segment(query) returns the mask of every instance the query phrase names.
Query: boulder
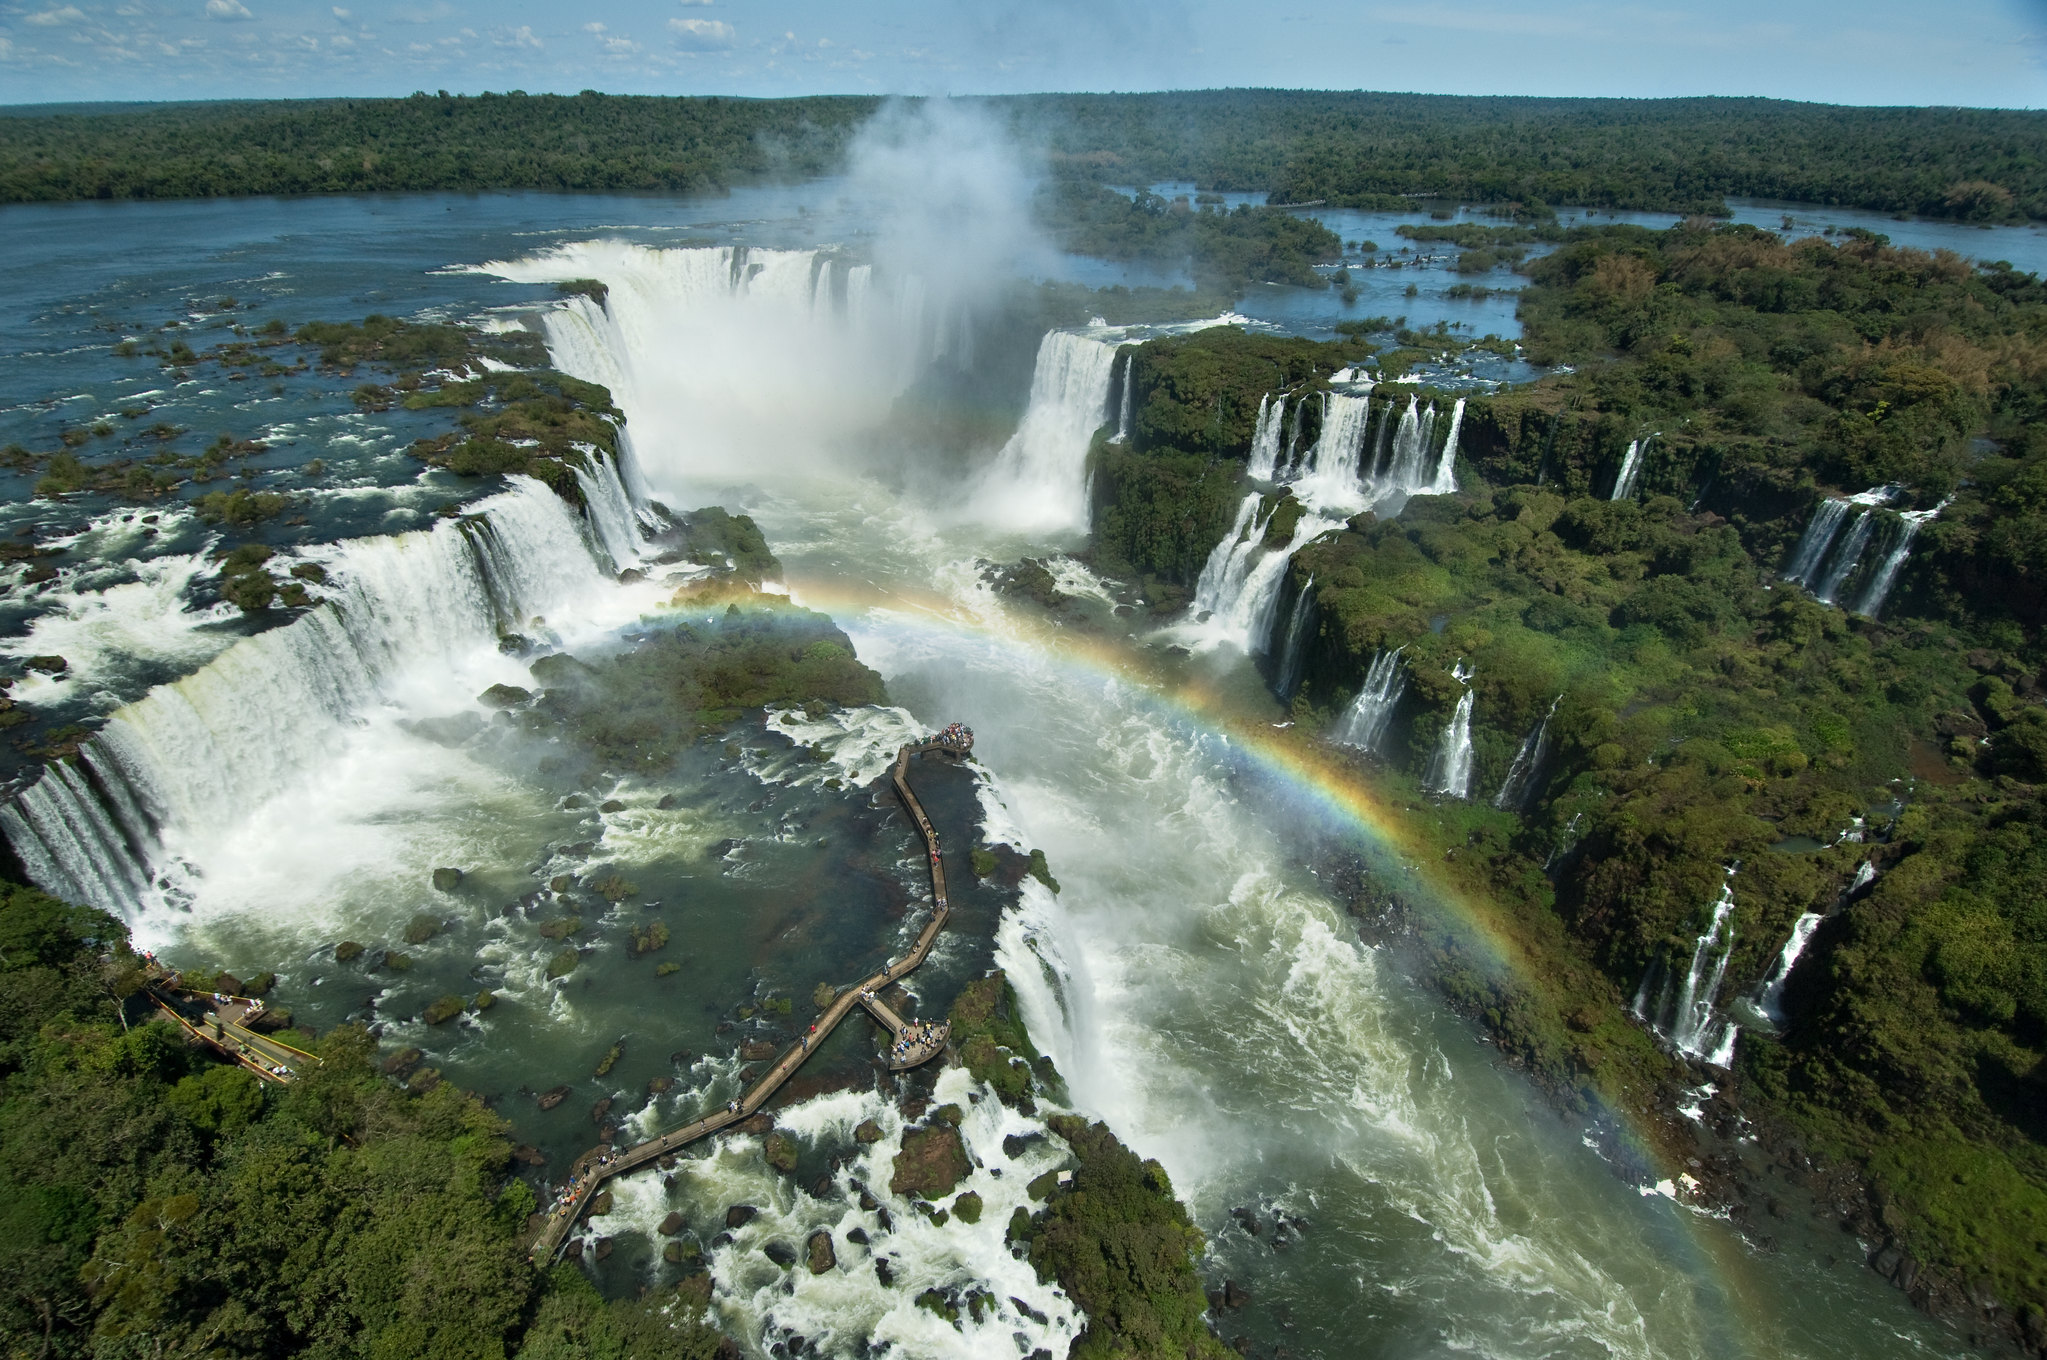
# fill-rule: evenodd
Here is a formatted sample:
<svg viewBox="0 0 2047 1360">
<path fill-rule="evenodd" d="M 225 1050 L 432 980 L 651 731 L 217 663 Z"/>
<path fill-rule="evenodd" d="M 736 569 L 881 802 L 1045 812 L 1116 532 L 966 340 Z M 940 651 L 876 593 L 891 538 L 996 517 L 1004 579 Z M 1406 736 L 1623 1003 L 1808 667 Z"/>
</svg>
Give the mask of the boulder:
<svg viewBox="0 0 2047 1360">
<path fill-rule="evenodd" d="M 381 1064 L 382 1071 L 388 1075 L 398 1075 L 410 1070 L 421 1062 L 424 1055 L 419 1047 L 407 1047 L 387 1057 Z"/>
<path fill-rule="evenodd" d="M 684 1228 L 687 1221 L 685 1216 L 679 1211 L 671 1211 L 659 1224 L 657 1231 L 661 1236 L 673 1236 Z"/>
<path fill-rule="evenodd" d="M 439 867 L 433 871 L 432 882 L 435 889 L 444 892 L 452 892 L 462 884 L 464 875 L 461 869 L 450 867 Z"/>
<path fill-rule="evenodd" d="M 797 1258 L 796 1252 L 788 1243 L 778 1240 L 772 1240 L 761 1247 L 763 1254 L 777 1265 L 786 1269 L 794 1265 Z"/>
<path fill-rule="evenodd" d="M 1251 1294 L 1233 1279 L 1226 1281 L 1222 1294 L 1224 1307 L 1234 1309 L 1243 1307 L 1251 1301 Z"/>
<path fill-rule="evenodd" d="M 856 1128 L 854 1134 L 856 1141 L 862 1144 L 870 1144 L 880 1141 L 884 1135 L 878 1123 L 871 1119 L 862 1121 Z"/>
<path fill-rule="evenodd" d="M 813 1275 L 821 1275 L 835 1268 L 837 1261 L 831 1232 L 821 1230 L 812 1234 L 807 1244 L 808 1266 Z"/>
<path fill-rule="evenodd" d="M 612 1239 L 606 1236 L 597 1238 L 595 1242 L 594 1258 L 600 1262 L 608 1258 L 612 1251 Z"/>
<path fill-rule="evenodd" d="M 599 1191 L 591 1200 L 587 1212 L 592 1217 L 608 1215 L 612 1210 L 614 1201 L 613 1192 L 609 1190 Z"/>
<path fill-rule="evenodd" d="M 423 1021 L 429 1025 L 439 1025 L 461 1014 L 465 1008 L 466 1002 L 462 997 L 450 994 L 442 996 L 427 1006 L 422 1015 Z"/>
<path fill-rule="evenodd" d="M 335 949 L 335 960 L 344 963 L 360 958 L 366 950 L 361 943 L 353 941 L 345 941 L 338 944 Z"/>
<path fill-rule="evenodd" d="M 890 1188 L 895 1194 L 914 1196 L 933 1201 L 950 1193 L 971 1168 L 958 1130 L 945 1122 L 905 1131 L 900 1152 L 895 1156 Z"/>
<path fill-rule="evenodd" d="M 555 1108 L 568 1098 L 571 1093 L 571 1088 L 565 1083 L 540 1095 L 538 1099 L 539 1108 L 545 1111 Z"/>
<path fill-rule="evenodd" d="M 766 1041 L 755 1040 L 746 1042 L 741 1045 L 741 1059 L 748 1062 L 773 1059 L 779 1051 L 774 1044 Z"/>
<path fill-rule="evenodd" d="M 478 696 L 478 702 L 492 709 L 506 709 L 524 704 L 532 698 L 532 693 L 524 688 L 499 682 L 489 687 Z"/>
<path fill-rule="evenodd" d="M 796 1168 L 798 1157 L 798 1147 L 794 1140 L 782 1133 L 777 1132 L 769 1135 L 765 1141 L 764 1156 L 770 1166 L 784 1174 L 792 1174 Z"/>
<path fill-rule="evenodd" d="M 751 1222 L 758 1214 L 758 1209 L 748 1204 L 738 1204 L 728 1208 L 725 1218 L 725 1225 L 728 1230 L 736 1230 Z"/>
</svg>

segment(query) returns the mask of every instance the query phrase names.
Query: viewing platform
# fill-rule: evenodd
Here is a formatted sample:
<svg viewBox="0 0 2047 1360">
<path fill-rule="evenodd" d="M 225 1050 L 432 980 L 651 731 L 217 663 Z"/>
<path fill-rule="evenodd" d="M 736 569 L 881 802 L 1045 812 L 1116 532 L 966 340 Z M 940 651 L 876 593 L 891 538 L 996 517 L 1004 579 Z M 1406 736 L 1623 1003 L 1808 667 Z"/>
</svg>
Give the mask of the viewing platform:
<svg viewBox="0 0 2047 1360">
<path fill-rule="evenodd" d="M 155 1005 L 190 1036 L 271 1083 L 284 1086 L 321 1061 L 317 1057 L 250 1028 L 266 1011 L 261 999 L 195 991 L 184 987 L 178 975 L 151 957 L 145 966 L 144 990 Z"/>
<path fill-rule="evenodd" d="M 930 751 L 960 759 L 972 752 L 973 730 L 956 722 L 926 740 L 900 747 L 890 777 L 924 842 L 929 862 L 935 909 L 912 947 L 900 960 L 889 960 L 881 971 L 839 991 L 812 1027 L 753 1086 L 715 1112 L 622 1151 L 604 1143 L 582 1155 L 572 1167 L 566 1186 L 547 1212 L 529 1251 L 536 1265 L 547 1266 L 560 1251 L 602 1183 L 618 1175 L 664 1160 L 688 1143 L 751 1119 L 855 1008 L 864 1008 L 892 1035 L 884 1066 L 894 1073 L 913 1069 L 945 1052 L 950 1040 L 950 1024 L 906 1021 L 880 999 L 879 993 L 920 966 L 950 915 L 939 838 L 906 779 L 910 758 Z"/>
</svg>

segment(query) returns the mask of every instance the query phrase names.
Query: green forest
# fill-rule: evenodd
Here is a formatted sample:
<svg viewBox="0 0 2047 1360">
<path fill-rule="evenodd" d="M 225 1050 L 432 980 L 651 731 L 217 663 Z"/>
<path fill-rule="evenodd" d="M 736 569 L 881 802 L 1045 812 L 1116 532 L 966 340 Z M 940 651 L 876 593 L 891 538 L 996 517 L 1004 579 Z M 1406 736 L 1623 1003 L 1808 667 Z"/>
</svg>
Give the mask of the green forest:
<svg viewBox="0 0 2047 1360">
<path fill-rule="evenodd" d="M 1012 125 L 1023 147 L 1043 149 L 1056 179 L 1123 186 L 1181 179 L 1209 188 L 1270 193 L 1274 202 L 1396 207 L 1411 198 L 1713 212 L 1730 194 L 1980 221 L 2047 217 L 2047 114 L 2022 111 L 1842 107 L 1757 99 L 1554 99 L 1267 90 L 1219 90 L 1177 93 L 1021 96 L 973 101 Z M 601 95 L 531 95 L 515 92 L 473 96 L 10 108 L 0 119 L 0 202 L 423 190 L 703 192 L 752 181 L 800 179 L 840 169 L 852 134 L 881 104 L 867 96 L 758 100 Z"/>
<path fill-rule="evenodd" d="M 1428 826 L 1449 875 L 1492 909 L 1523 955 L 1530 984 L 1488 974 L 1453 921 L 1424 931 L 1437 982 L 1569 1103 L 1631 1105 L 1682 1077 L 1628 1011 L 1647 979 L 1683 971 L 1724 883 L 1736 902 L 1723 1005 L 1754 993 L 1802 911 L 1827 914 L 1786 994 L 1782 1035 L 1750 1017 L 1736 1052 L 1735 1098 L 1794 1142 L 1865 1176 L 1890 1270 L 1932 1304 L 1973 1310 L 1967 1290 L 1994 1295 L 2022 1335 L 2047 1335 L 2047 912 L 2047 593 L 2047 291 L 2034 276 L 1893 247 L 1874 235 L 1787 245 L 1767 231 L 1695 220 L 1666 231 L 1580 227 L 1524 269 L 1528 352 L 1576 371 L 1467 401 L 1456 496 L 1418 497 L 1384 521 L 1367 512 L 1296 555 L 1276 614 L 1307 618 L 1292 717 L 1327 737 L 1378 655 L 1401 647 L 1409 688 L 1391 734 L 1367 764 L 1392 801 L 1427 805 L 1422 775 L 1474 666 L 1474 800 L 1437 802 Z M 1134 348 L 1137 415 L 1130 445 L 1096 444 L 1096 560 L 1147 580 L 1147 597 L 1179 602 L 1233 516 L 1260 397 L 1284 391 L 1308 398 L 1372 347 L 1363 339 L 1322 344 L 1217 329 Z M 1779 576 L 1822 497 L 1894 486 L 1873 533 L 1895 543 L 1900 510 L 1937 508 L 1877 619 L 1828 606 Z M 1547 715 L 1550 755 L 1518 808 L 1491 805 L 1524 741 Z M 1611 499 L 1626 445 L 1648 439 L 1635 494 Z M 1447 337 L 1382 337 L 1374 362 L 1396 379 L 1412 343 Z M 1284 542 L 1299 508 L 1279 489 L 1266 543 Z M 1408 890 L 1366 874 L 1360 902 L 1376 911 Z"/>
</svg>

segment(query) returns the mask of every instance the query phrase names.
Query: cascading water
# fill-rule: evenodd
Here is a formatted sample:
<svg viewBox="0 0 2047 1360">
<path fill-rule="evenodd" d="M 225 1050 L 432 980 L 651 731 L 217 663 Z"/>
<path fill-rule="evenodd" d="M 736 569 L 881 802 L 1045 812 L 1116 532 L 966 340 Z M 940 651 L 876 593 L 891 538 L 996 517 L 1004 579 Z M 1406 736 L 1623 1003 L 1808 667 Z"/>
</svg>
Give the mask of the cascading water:
<svg viewBox="0 0 2047 1360">
<path fill-rule="evenodd" d="M 333 598 L 285 626 L 242 640 L 200 670 L 119 710 L 81 750 L 78 770 L 57 766 L 0 811 L 0 825 L 36 883 L 68 899 L 100 903 L 130 916 L 190 899 L 192 874 L 205 871 L 205 841 L 239 810 L 279 797 L 331 761 L 364 711 L 407 684 L 468 681 L 476 656 L 497 657 L 500 635 L 530 629 L 533 620 L 609 579 L 608 553 L 566 503 L 537 481 L 515 476 L 509 490 L 430 530 L 345 542 L 328 562 Z M 588 477 L 608 503 L 627 499 L 611 463 L 599 460 Z"/>
<path fill-rule="evenodd" d="M 1407 682 L 1406 670 L 1401 659 L 1404 648 L 1376 651 L 1361 688 L 1335 727 L 1331 740 L 1367 752 L 1376 751 L 1404 694 Z"/>
<path fill-rule="evenodd" d="M 1707 930 L 1698 937 L 1683 982 L 1673 990 L 1671 978 L 1660 964 L 1648 973 L 1634 1000 L 1633 1013 L 1682 1053 L 1724 1068 L 1731 1063 L 1739 1026 L 1719 1015 L 1714 1006 L 1734 947 L 1731 918 L 1735 905 L 1731 882 L 1735 869 L 1729 866 Z M 1649 988 L 1659 975 L 1664 979 L 1654 1015 L 1647 1006 Z"/>
<path fill-rule="evenodd" d="M 1645 440 L 1630 440 L 1625 453 L 1610 500 L 1619 501 L 1627 499 L 1632 495 L 1639 470 L 1641 454 Z"/>
<path fill-rule="evenodd" d="M 1860 565 L 1861 558 L 1876 524 L 1876 511 L 1866 507 L 1858 513 L 1840 540 L 1825 568 L 1811 586 L 1815 599 L 1824 604 L 1834 605 L 1839 590 Z"/>
<path fill-rule="evenodd" d="M 1247 467 L 1247 475 L 1254 480 L 1270 481 L 1275 479 L 1279 464 L 1281 431 L 1288 400 L 1283 393 L 1275 399 L 1271 394 L 1262 395 Z"/>
<path fill-rule="evenodd" d="M 1278 661 L 1274 690 L 1282 702 L 1290 702 L 1299 687 L 1304 663 L 1308 628 L 1315 606 L 1313 591 L 1314 579 L 1311 574 L 1298 594 L 1290 611 L 1284 636 L 1271 651 Z"/>
<path fill-rule="evenodd" d="M 1264 498 L 1254 490 L 1243 498 L 1230 530 L 1211 552 L 1197 581 L 1193 608 L 1197 618 L 1226 612 L 1242 592 L 1245 578 L 1255 557 L 1271 512 L 1262 517 L 1258 514 Z"/>
<path fill-rule="evenodd" d="M 1089 442 L 1108 417 L 1107 406 L 1117 350 L 1116 344 L 1073 332 L 1055 331 L 1045 335 L 1038 352 L 1028 406 L 1019 427 L 994 460 L 974 497 L 981 519 L 1014 531 L 1042 533 L 1083 531 L 1089 526 L 1084 475 Z"/>
<path fill-rule="evenodd" d="M 1131 434 L 1134 410 L 1134 392 L 1131 380 L 1134 361 L 1134 352 L 1125 357 L 1122 369 L 1118 422 L 1112 442 L 1119 444 L 1128 444 Z"/>
<path fill-rule="evenodd" d="M 1560 695 L 1520 745 L 1494 801 L 1495 809 L 1518 810 L 1525 807 L 1540 785 L 1539 778 L 1549 754 L 1549 740 L 1547 726 L 1561 700 Z"/>
<path fill-rule="evenodd" d="M 1452 675 L 1465 686 L 1449 724 L 1445 727 L 1424 779 L 1424 790 L 1439 796 L 1461 799 L 1470 798 L 1473 758 L 1471 724 L 1475 693 L 1469 685 L 1476 672 L 1459 662 Z"/>
<path fill-rule="evenodd" d="M 1821 500 L 1782 575 L 1784 579 L 1810 587 L 1833 542 L 1850 507 L 1850 502 L 1826 497 Z"/>
<path fill-rule="evenodd" d="M 1428 489 L 1430 494 L 1444 495 L 1455 494 L 1457 490 L 1455 464 L 1458 456 L 1462 421 L 1467 399 L 1459 396 L 1454 403 L 1448 430 L 1434 476 Z"/>
<path fill-rule="evenodd" d="M 1320 437 L 1306 456 L 1306 468 L 1294 484 L 1295 494 L 1312 509 L 1349 515 L 1367 507 L 1371 498 L 1362 475 L 1360 455 L 1371 417 L 1370 387 L 1367 383 L 1365 395 L 1324 393 Z"/>
<path fill-rule="evenodd" d="M 1824 603 L 1834 603 L 1834 596 L 1855 573 L 1876 523 L 1871 511 L 1892 501 L 1900 491 L 1896 486 L 1886 484 L 1848 497 L 1822 499 L 1782 573 L 1783 578 L 1804 586 Z M 1848 515 L 1859 506 L 1860 511 L 1851 522 Z"/>
<path fill-rule="evenodd" d="M 1876 619 L 1907 558 L 1916 534 L 1924 523 L 1936 518 L 1947 502 L 1943 501 L 1932 509 L 1924 511 L 1904 512 L 1898 516 L 1901 523 L 1897 537 L 1863 591 L 1853 611 L 1871 619 Z"/>
<path fill-rule="evenodd" d="M 1805 912 L 1797 918 L 1772 970 L 1761 985 L 1756 997 L 1756 1008 L 1780 1031 L 1787 1021 L 1781 1007 L 1782 996 L 1791 973 L 1811 938 L 1824 918 L 1820 913 Z"/>
</svg>

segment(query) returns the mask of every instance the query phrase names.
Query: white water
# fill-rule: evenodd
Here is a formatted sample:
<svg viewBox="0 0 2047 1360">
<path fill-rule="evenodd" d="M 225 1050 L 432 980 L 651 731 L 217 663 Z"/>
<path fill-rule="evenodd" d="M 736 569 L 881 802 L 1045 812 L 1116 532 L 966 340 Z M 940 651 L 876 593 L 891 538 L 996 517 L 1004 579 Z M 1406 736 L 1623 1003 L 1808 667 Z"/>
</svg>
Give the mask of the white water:
<svg viewBox="0 0 2047 1360">
<path fill-rule="evenodd" d="M 1128 443 L 1132 432 L 1134 405 L 1134 389 L 1131 381 L 1134 359 L 1134 351 L 1124 359 L 1121 389 L 1121 397 L 1116 434 L 1112 441 L 1119 444 Z"/>
<path fill-rule="evenodd" d="M 1787 1022 L 1781 1007 L 1782 996 L 1790 975 L 1811 938 L 1824 918 L 1820 913 L 1805 912 L 1796 920 L 1775 964 L 1761 986 L 1757 999 L 1757 1007 L 1780 1030 Z"/>
<path fill-rule="evenodd" d="M 1195 601 L 1186 620 L 1169 630 L 1190 645 L 1203 650 L 1229 645 L 1247 653 L 1266 651 L 1272 644 L 1275 609 L 1286 569 L 1296 551 L 1321 535 L 1340 527 L 1342 521 L 1302 512 L 1285 547 L 1269 549 L 1262 547 L 1269 515 L 1256 515 L 1261 497 L 1253 491 L 1241 503 L 1231 530 L 1211 553 L 1198 580 Z"/>
<path fill-rule="evenodd" d="M 560 498 L 537 482 L 517 476 L 507 491 L 478 504 L 469 516 L 423 531 L 351 541 L 328 550 L 329 601 L 283 627 L 244 639 L 195 672 L 117 711 L 81 752 L 81 763 L 101 792 L 94 799 L 77 773 L 42 779 L 0 811 L 0 822 L 36 882 L 61 894 L 120 909 L 146 938 L 167 927 L 164 911 L 204 907 L 227 877 L 246 828 L 303 809 L 319 781 L 360 744 L 366 718 L 379 713 L 433 715 L 474 708 L 473 696 L 496 681 L 520 682 L 525 668 L 498 650 L 500 631 L 532 633 L 565 608 L 630 618 L 628 596 L 598 612 L 610 570 L 587 525 Z M 624 495 L 607 460 L 591 479 L 612 484 L 605 498 Z"/>
<path fill-rule="evenodd" d="M 1348 516 L 1369 507 L 1373 498 L 1361 474 L 1360 455 L 1372 412 L 1369 383 L 1364 394 L 1355 396 L 1330 392 L 1323 395 L 1321 434 L 1306 458 L 1306 469 L 1294 484 L 1295 494 L 1314 511 Z"/>
<path fill-rule="evenodd" d="M 1610 500 L 1619 501 L 1627 499 L 1632 495 L 1638 474 L 1643 444 L 1647 441 L 1639 440 L 1630 440 L 1621 465 Z"/>
<path fill-rule="evenodd" d="M 1849 509 L 1849 502 L 1825 497 L 1815 508 L 1813 516 L 1783 572 L 1783 578 L 1809 587 L 1824 560 Z"/>
<path fill-rule="evenodd" d="M 1086 497 L 1086 455 L 1094 432 L 1104 424 L 1117 349 L 1116 343 L 1072 332 L 1054 331 L 1045 336 L 1038 351 L 1028 406 L 1018 429 L 999 453 L 973 496 L 977 514 L 984 522 L 1016 532 L 1039 534 L 1085 531 L 1089 524 Z"/>
<path fill-rule="evenodd" d="M 1519 809 L 1525 806 L 1536 788 L 1536 780 L 1549 756 L 1548 721 L 1554 716 L 1560 695 L 1520 745 L 1494 801 L 1494 806 L 1501 810 Z"/>
<path fill-rule="evenodd" d="M 1461 429 L 1466 399 L 1460 396 L 1454 401 L 1449 427 L 1433 478 L 1428 489 L 1429 494 L 1445 495 L 1457 493 L 1455 465 L 1459 452 Z"/>
<path fill-rule="evenodd" d="M 1470 798 L 1473 758 L 1471 724 L 1475 693 L 1469 685 L 1476 672 L 1460 664 L 1452 673 L 1465 685 L 1450 722 L 1444 729 L 1424 779 L 1424 787 L 1428 792 L 1445 797 L 1465 799 Z"/>
<path fill-rule="evenodd" d="M 1331 733 L 1333 741 L 1367 752 L 1374 752 L 1383 738 L 1406 688 L 1407 676 L 1401 657 L 1404 648 L 1376 651 L 1361 688 Z"/>
<path fill-rule="evenodd" d="M 1855 517 L 1840 539 L 1827 565 L 1811 588 L 1816 599 L 1825 604 L 1834 604 L 1837 592 L 1858 567 L 1876 522 L 1874 509 L 1864 507 Z"/>
<path fill-rule="evenodd" d="M 1877 618 L 1909 554 L 1911 546 L 1922 524 L 1936 517 L 1948 502 L 1944 501 L 1931 510 L 1901 513 L 1898 537 L 1869 581 L 1854 608 L 1855 612 L 1872 619 Z"/>
<path fill-rule="evenodd" d="M 1290 701 L 1300 682 L 1306 643 L 1306 627 L 1314 608 L 1313 584 L 1315 579 L 1310 575 L 1295 599 L 1284 634 L 1274 653 L 1279 664 L 1275 680 L 1275 692 L 1282 702 Z"/>
<path fill-rule="evenodd" d="M 1286 396 L 1266 394 L 1261 399 L 1246 474 L 1258 482 L 1275 480 L 1281 450 L 1280 443 L 1287 402 Z"/>
<path fill-rule="evenodd" d="M 1735 905 L 1731 884 L 1734 868 L 1727 868 L 1720 895 L 1714 904 L 1708 929 L 1698 937 L 1683 982 L 1673 993 L 1667 972 L 1654 1015 L 1646 1009 L 1647 992 L 1659 969 L 1652 969 L 1635 998 L 1634 1013 L 1680 1051 L 1720 1067 L 1727 1067 L 1732 1061 L 1738 1026 L 1718 1014 L 1715 1004 L 1733 948 L 1731 918 Z"/>
</svg>

